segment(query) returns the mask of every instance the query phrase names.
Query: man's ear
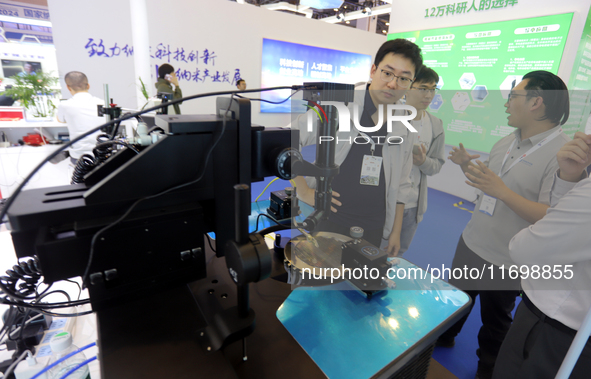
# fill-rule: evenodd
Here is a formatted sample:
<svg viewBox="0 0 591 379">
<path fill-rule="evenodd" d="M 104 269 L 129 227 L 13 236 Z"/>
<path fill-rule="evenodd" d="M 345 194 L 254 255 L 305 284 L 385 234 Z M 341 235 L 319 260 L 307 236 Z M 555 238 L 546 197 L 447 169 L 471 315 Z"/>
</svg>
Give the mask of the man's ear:
<svg viewBox="0 0 591 379">
<path fill-rule="evenodd" d="M 373 64 L 371 69 L 370 72 L 370 76 L 374 77 L 373 76 L 377 70 L 377 66 L 374 64 Z"/>
<path fill-rule="evenodd" d="M 532 99 L 533 100 L 534 100 L 530 108 L 532 110 L 537 110 L 544 106 L 543 98 L 540 96 L 538 96 Z"/>
</svg>

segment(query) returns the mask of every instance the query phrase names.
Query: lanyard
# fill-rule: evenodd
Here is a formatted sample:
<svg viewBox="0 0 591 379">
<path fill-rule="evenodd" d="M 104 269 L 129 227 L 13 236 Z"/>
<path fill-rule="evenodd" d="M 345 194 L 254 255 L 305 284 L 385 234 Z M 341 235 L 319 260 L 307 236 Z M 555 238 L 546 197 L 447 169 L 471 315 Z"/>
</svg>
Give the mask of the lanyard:
<svg viewBox="0 0 591 379">
<path fill-rule="evenodd" d="M 360 131 L 359 130 L 359 134 L 363 137 L 370 143 L 371 143 L 371 150 L 372 156 L 374 156 L 375 148 L 376 144 L 374 140 L 366 134 Z"/>
<path fill-rule="evenodd" d="M 527 152 L 520 156 L 518 160 L 514 161 L 510 167 L 503 173 L 502 170 L 507 159 L 514 147 L 518 139 L 515 138 L 504 157 L 503 161 L 499 170 L 499 177 L 501 177 L 505 174 L 511 169 L 518 163 L 522 161 L 527 156 L 531 154 L 555 138 L 563 131 L 561 126 L 559 129 L 532 147 Z"/>
</svg>

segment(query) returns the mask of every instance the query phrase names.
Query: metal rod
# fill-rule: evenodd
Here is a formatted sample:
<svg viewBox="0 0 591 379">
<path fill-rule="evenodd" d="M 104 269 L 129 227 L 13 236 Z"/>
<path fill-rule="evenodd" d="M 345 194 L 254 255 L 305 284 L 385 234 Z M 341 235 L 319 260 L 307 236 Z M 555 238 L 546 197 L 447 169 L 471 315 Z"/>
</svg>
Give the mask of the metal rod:
<svg viewBox="0 0 591 379">
<path fill-rule="evenodd" d="M 247 317 L 249 313 L 249 289 L 248 284 L 237 285 L 237 304 L 239 316 L 243 318 Z"/>
<path fill-rule="evenodd" d="M 103 84 L 104 98 L 104 104 L 105 102 L 104 108 L 110 108 L 110 104 L 109 91 L 108 84 Z M 111 118 L 109 114 L 105 113 L 104 115 L 106 122 L 110 122 L 111 120 Z"/>
<path fill-rule="evenodd" d="M 249 186 L 245 184 L 238 184 L 234 186 L 235 196 L 235 239 L 239 246 L 248 242 L 249 228 L 248 217 L 250 213 L 250 206 L 251 208 Z"/>
</svg>

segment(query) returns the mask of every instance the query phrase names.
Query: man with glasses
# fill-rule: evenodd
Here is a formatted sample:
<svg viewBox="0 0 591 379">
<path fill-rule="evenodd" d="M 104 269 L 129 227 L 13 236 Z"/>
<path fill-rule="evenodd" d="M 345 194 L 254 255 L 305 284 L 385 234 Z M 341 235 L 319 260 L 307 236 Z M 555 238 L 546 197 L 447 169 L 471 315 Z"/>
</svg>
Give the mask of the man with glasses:
<svg viewBox="0 0 591 379">
<path fill-rule="evenodd" d="M 318 230 L 338 233 L 348 236 L 350 227 L 359 226 L 364 229 L 364 238 L 377 246 L 383 245 L 389 253 L 396 254 L 400 245 L 399 241 L 404 205 L 397 203 L 399 188 L 407 181 L 412 165 L 412 148 L 415 137 L 401 122 L 394 122 L 392 131 L 388 134 L 386 126 L 388 104 L 400 104 L 399 100 L 409 88 L 422 65 L 422 56 L 418 46 L 404 38 L 385 42 L 378 51 L 370 72 L 371 83 L 357 86 L 354 97 L 354 101 L 348 104 L 351 117 L 359 117 L 358 123 L 364 127 L 380 126 L 378 131 L 362 133 L 356 129 L 354 119 L 350 120 L 350 131 L 338 128 L 335 161 L 340 167 L 340 173 L 332 180 L 333 210 L 327 221 L 321 223 Z M 312 131 L 308 131 L 307 115 L 301 115 L 292 126 L 300 129 L 300 143 L 301 147 L 318 143 L 318 120 L 316 116 L 313 120 Z M 315 195 L 315 179 L 298 177 L 296 181 L 298 198 L 309 204 L 313 204 Z M 386 138 L 400 135 L 403 139 L 403 143 L 387 143 Z M 366 180 L 363 174 L 368 169 L 374 170 L 372 180 Z M 396 115 L 404 115 L 403 110 L 396 110 Z"/>
<path fill-rule="evenodd" d="M 468 184 L 482 191 L 476 204 L 472 218 L 464 230 L 457 247 L 452 268 L 485 270 L 482 280 L 450 279 L 450 283 L 466 291 L 474 301 L 480 295 L 482 326 L 478 335 L 479 348 L 477 352 L 479 358 L 477 378 L 490 378 L 501 345 L 512 322 L 512 313 L 520 288 L 520 278 L 510 279 L 509 268 L 515 264 L 509 253 L 509 243 L 515 234 L 544 217 L 549 206 L 554 174 L 558 168 L 556 154 L 569 139 L 562 131 L 561 127 L 569 118 L 569 99 L 566 85 L 558 76 L 546 71 L 534 71 L 525 75 L 522 81 L 512 89 L 505 105 L 509 125 L 515 127 L 516 131 L 502 139 L 494 145 L 486 162 L 472 161 L 480 156 L 469 154 L 462 144 L 450 153 L 449 159 L 460 166 L 468 179 Z M 437 345 L 451 347 L 467 316 L 440 337 Z"/>
<path fill-rule="evenodd" d="M 413 106 L 417 111 L 417 115 L 411 123 L 418 132 L 416 142 L 413 148 L 413 165 L 410 175 L 411 187 L 406 187 L 402 199 L 404 203 L 404 214 L 400 240 L 400 249 L 398 257 L 407 251 L 416 231 L 418 224 L 422 219 L 427 207 L 427 177 L 439 173 L 445 161 L 444 133 L 441 119 L 434 116 L 426 111 L 433 99 L 437 91 L 438 75 L 434 70 L 424 66 L 417 75 L 405 97 L 407 105 Z"/>
</svg>

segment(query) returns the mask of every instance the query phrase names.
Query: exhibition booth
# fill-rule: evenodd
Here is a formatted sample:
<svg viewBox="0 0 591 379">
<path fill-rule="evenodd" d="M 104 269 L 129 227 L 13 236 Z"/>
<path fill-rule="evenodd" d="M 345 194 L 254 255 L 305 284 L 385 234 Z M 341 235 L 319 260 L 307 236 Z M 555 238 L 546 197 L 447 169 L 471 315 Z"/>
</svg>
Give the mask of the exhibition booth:
<svg viewBox="0 0 591 379">
<path fill-rule="evenodd" d="M 474 300 L 449 282 L 453 251 L 443 242 L 431 240 L 429 255 L 389 258 L 390 241 L 382 236 L 382 246 L 367 241 L 362 228 L 351 227 L 349 235 L 317 230 L 331 215 L 332 181 L 339 173 L 338 137 L 344 130 L 344 112 L 359 104 L 360 85 L 368 82 L 377 50 L 387 41 L 404 38 L 421 48 L 423 64 L 437 72 L 439 79 L 428 112 L 442 121 L 446 156 L 461 143 L 484 163 L 495 143 L 514 132 L 505 112 L 511 91 L 529 71 L 544 70 L 557 75 L 569 86 L 571 116 L 561 130 L 570 137 L 585 129 L 591 110 L 591 3 L 577 0 L 472 0 L 447 4 L 437 0 L 408 2 L 384 1 L 371 5 L 384 9 L 391 5 L 388 32 L 380 34 L 234 1 L 179 1 L 165 4 L 156 0 L 102 1 L 49 0 L 46 7 L 10 1 L 0 3 L 6 37 L 0 43 L 0 92 L 19 83 L 16 77 L 33 72 L 48 73 L 59 80 L 39 100 L 56 107 L 72 97 L 63 76 L 77 70 L 87 75 L 90 94 L 105 101 L 96 111 L 106 115 L 94 161 L 75 182 L 70 180 L 80 161 L 61 154 L 73 143 L 68 125 L 52 115 L 39 117 L 21 103 L 0 107 L 0 154 L 1 268 L 20 262 L 0 283 L 6 304 L 42 312 L 55 318 L 15 346 L 22 362 L 11 368 L 13 351 L 4 352 L 6 367 L 25 379 L 49 368 L 51 335 L 67 330 L 78 345 L 96 342 L 87 352 L 91 378 L 187 377 L 212 378 L 473 378 L 477 357 L 463 358 L 435 347 L 438 337 L 470 312 Z M 423 222 L 414 239 L 437 239 L 438 233 L 454 235 L 453 222 L 462 230 L 483 193 L 468 185 L 461 167 L 450 162 L 429 179 L 430 209 L 452 219 L 449 231 Z M 155 90 L 164 65 L 171 65 L 184 101 Z M 34 287 L 74 279 L 81 291 L 69 286 L 46 307 L 40 304 L 46 293 Z M 311 206 L 297 199 L 298 176 L 317 180 Z M 331 142 L 301 149 L 306 134 L 294 127 L 300 121 Z M 385 119 L 396 133 L 413 133 L 403 121 L 405 114 L 396 110 Z M 32 25 L 45 19 L 41 33 L 14 34 L 15 25 L 27 25 L 27 16 Z M 389 206 L 390 177 L 386 173 L 383 207 Z M 9 320 L 16 327 L 26 329 L 29 310 L 21 320 Z M 433 205 L 436 191 L 452 205 Z M 167 101 L 180 106 L 180 115 L 160 103 Z M 23 361 L 33 345 L 35 364 Z M 1 331 L 11 340 L 16 331 L 9 326 Z M 238 80 L 246 80 L 247 90 L 237 90 Z M 78 324 L 66 316 L 80 316 Z"/>
</svg>

